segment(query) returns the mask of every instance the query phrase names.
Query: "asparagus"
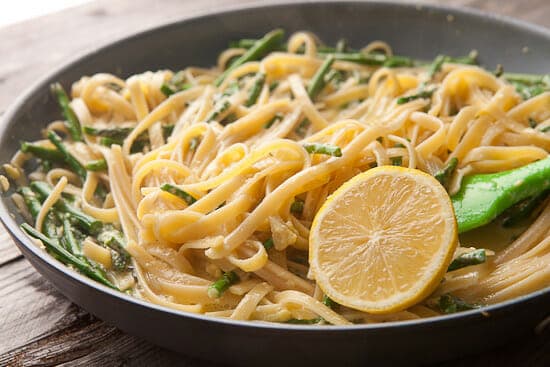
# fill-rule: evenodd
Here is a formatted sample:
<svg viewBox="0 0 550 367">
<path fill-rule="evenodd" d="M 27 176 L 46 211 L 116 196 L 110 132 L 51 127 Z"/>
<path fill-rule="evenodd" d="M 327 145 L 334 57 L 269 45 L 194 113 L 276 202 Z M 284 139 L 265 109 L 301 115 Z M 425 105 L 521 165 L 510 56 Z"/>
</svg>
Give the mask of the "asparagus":
<svg viewBox="0 0 550 367">
<path fill-rule="evenodd" d="M 219 116 L 230 108 L 231 104 L 228 99 L 226 99 L 217 104 L 217 105 L 211 113 L 207 116 L 206 121 L 208 122 L 215 121 Z"/>
<path fill-rule="evenodd" d="M 346 52 L 348 48 L 347 40 L 345 39 L 339 39 L 337 43 L 335 48 L 336 52 Z"/>
<path fill-rule="evenodd" d="M 21 151 L 25 153 L 29 153 L 42 160 L 51 162 L 60 163 L 65 163 L 64 155 L 60 151 L 53 149 L 43 147 L 39 145 L 27 142 L 21 142 Z"/>
<path fill-rule="evenodd" d="M 550 91 L 550 74 L 542 75 L 529 74 L 511 73 L 503 73 L 502 77 L 516 87 L 516 91 L 525 99 L 529 99 L 546 91 Z"/>
<path fill-rule="evenodd" d="M 267 250 L 271 249 L 274 245 L 274 243 L 273 238 L 270 238 L 263 242 L 264 249 L 265 248 Z"/>
<path fill-rule="evenodd" d="M 32 189 L 26 186 L 23 186 L 18 189 L 18 191 L 23 197 L 26 205 L 33 219 L 36 219 L 41 208 L 41 204 Z"/>
<path fill-rule="evenodd" d="M 73 219 L 89 234 L 95 234 L 102 228 L 102 222 L 93 217 L 91 217 L 67 202 L 64 198 L 60 198 L 54 206 L 54 208 L 68 215 Z M 48 183 L 41 181 L 35 181 L 30 184 L 32 190 L 37 194 L 38 198 L 42 201 L 48 196 L 49 196 L 52 190 Z"/>
<path fill-rule="evenodd" d="M 486 253 L 485 249 L 480 249 L 463 254 L 454 259 L 449 266 L 447 271 L 451 271 L 459 269 L 468 266 L 481 264 L 486 261 Z"/>
<path fill-rule="evenodd" d="M 61 138 L 53 131 L 48 131 L 48 139 L 55 145 L 59 152 L 63 154 L 65 161 L 74 172 L 84 180 L 86 177 L 86 170 L 78 160 L 68 151 Z"/>
<path fill-rule="evenodd" d="M 450 294 L 445 294 L 440 297 L 438 301 L 438 307 L 442 312 L 447 314 L 452 313 L 479 308 L 481 306 L 473 304 L 470 304 L 461 299 Z"/>
<path fill-rule="evenodd" d="M 305 150 L 309 153 L 319 154 L 323 154 L 332 156 L 337 157 L 341 157 L 342 155 L 341 149 L 339 147 L 328 144 L 310 143 L 312 144 L 305 144 L 303 145 Z"/>
<path fill-rule="evenodd" d="M 397 99 L 397 104 L 404 104 L 417 99 L 430 98 L 433 94 L 435 90 L 436 89 L 431 89 L 433 90 L 422 90 L 419 92 L 415 94 L 409 96 L 401 97 Z"/>
<path fill-rule="evenodd" d="M 171 184 L 166 183 L 161 186 L 161 190 L 165 191 L 180 198 L 185 201 L 188 205 L 192 205 L 193 203 L 197 201 L 194 197 L 185 191 L 172 184 Z"/>
<path fill-rule="evenodd" d="M 126 138 L 131 132 L 134 129 L 131 127 L 126 127 L 106 128 L 102 129 L 96 128 L 89 126 L 83 126 L 83 131 L 87 134 L 92 136 L 109 137 L 109 138 L 122 139 Z"/>
<path fill-rule="evenodd" d="M 115 269 L 119 271 L 126 271 L 130 263 L 131 258 L 129 253 L 125 249 L 125 242 L 122 233 L 114 229 L 106 230 L 99 234 L 97 238 L 99 242 L 111 249 L 112 263 Z"/>
<path fill-rule="evenodd" d="M 263 73 L 258 73 L 249 94 L 248 98 L 246 102 L 246 106 L 249 107 L 255 104 L 259 96 L 265 82 L 265 77 L 267 76 Z"/>
<path fill-rule="evenodd" d="M 62 113 L 65 119 L 65 125 L 69 131 L 71 136 L 74 141 L 82 141 L 82 137 L 80 123 L 75 113 L 69 104 L 70 102 L 69 98 L 62 86 L 58 83 L 51 84 L 51 90 L 54 95 L 57 99 L 58 103 L 61 107 Z"/>
<path fill-rule="evenodd" d="M 315 98 L 324 87 L 325 85 L 325 75 L 329 72 L 331 67 L 335 60 L 334 55 L 329 55 L 324 61 L 313 77 L 309 85 L 308 90 L 308 94 L 311 100 L 314 100 Z"/>
<path fill-rule="evenodd" d="M 44 245 L 48 251 L 65 264 L 72 266 L 85 275 L 111 288 L 119 290 L 116 286 L 112 284 L 100 270 L 93 267 L 81 259 L 72 254 L 60 245 L 58 241 L 50 238 L 35 229 L 27 223 L 23 223 L 20 228 L 30 236 L 40 240 Z"/>
<path fill-rule="evenodd" d="M 74 230 L 71 221 L 66 215 L 63 219 L 63 236 L 64 242 L 68 251 L 74 255 L 84 260 L 81 245 L 77 240 L 74 234 Z"/>
<path fill-rule="evenodd" d="M 283 31 L 278 29 L 268 33 L 261 39 L 257 41 L 241 56 L 230 65 L 215 81 L 215 85 L 219 86 L 227 76 L 231 72 L 236 68 L 247 62 L 259 59 L 269 52 L 275 49 L 279 46 L 284 35 Z"/>
<path fill-rule="evenodd" d="M 105 146 L 109 147 L 113 145 L 123 145 L 123 139 L 119 139 L 110 137 L 101 137 L 99 140 L 99 144 Z"/>
<path fill-rule="evenodd" d="M 452 176 L 458 164 L 458 159 L 456 158 L 452 158 L 447 165 L 437 172 L 436 172 L 434 176 L 446 189 Z"/>
<path fill-rule="evenodd" d="M 503 216 L 502 226 L 507 227 L 511 227 L 517 224 L 523 220 L 529 217 L 535 210 L 538 207 L 543 203 L 550 194 L 550 190 L 546 190 L 538 195 L 526 199 L 518 203 L 506 210 Z"/>
<path fill-rule="evenodd" d="M 162 93 L 168 97 L 176 93 L 190 88 L 192 85 L 188 83 L 184 83 L 185 79 L 185 75 L 182 71 L 178 71 L 180 72 L 175 73 L 168 83 L 163 83 L 160 89 Z"/>
<path fill-rule="evenodd" d="M 401 156 L 397 156 L 395 157 L 391 157 L 391 164 L 394 166 L 401 166 L 402 164 L 403 157 Z"/>
<path fill-rule="evenodd" d="M 233 271 L 228 272 L 224 272 L 222 276 L 208 287 L 208 296 L 212 298 L 217 298 L 221 297 L 224 292 L 232 285 L 239 281 L 239 276 Z"/>
<path fill-rule="evenodd" d="M 295 200 L 291 205 L 290 210 L 292 213 L 301 214 L 303 211 L 304 206 L 304 202 L 303 201 Z"/>
<path fill-rule="evenodd" d="M 264 126 L 265 129 L 269 129 L 275 122 L 282 120 L 283 116 L 280 114 L 278 113 L 274 115 Z"/>
<path fill-rule="evenodd" d="M 336 60 L 352 62 L 367 65 L 376 66 L 399 67 L 414 66 L 414 60 L 408 57 L 394 55 L 390 56 L 384 54 L 353 52 L 343 53 L 339 52 L 319 53 L 320 57 L 329 57 L 331 54 Z"/>
<path fill-rule="evenodd" d="M 322 301 L 323 304 L 328 307 L 332 309 L 336 304 L 331 298 L 326 295 L 324 295 Z"/>
<path fill-rule="evenodd" d="M 85 166 L 86 169 L 90 171 L 103 171 L 107 170 L 107 164 L 105 160 L 106 159 L 101 159 L 97 160 L 89 161 Z"/>
</svg>

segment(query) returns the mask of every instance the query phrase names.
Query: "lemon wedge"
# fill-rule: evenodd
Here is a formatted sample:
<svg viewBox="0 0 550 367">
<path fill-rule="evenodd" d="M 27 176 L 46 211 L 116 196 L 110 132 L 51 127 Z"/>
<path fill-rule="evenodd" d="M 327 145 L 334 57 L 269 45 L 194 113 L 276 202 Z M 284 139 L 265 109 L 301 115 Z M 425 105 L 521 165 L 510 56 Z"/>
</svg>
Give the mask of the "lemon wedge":
<svg viewBox="0 0 550 367">
<path fill-rule="evenodd" d="M 448 194 L 435 178 L 419 170 L 392 166 L 381 166 L 357 175 L 345 183 L 329 197 L 315 216 L 310 233 L 309 259 L 312 272 L 318 285 L 331 299 L 347 307 L 371 313 L 383 314 L 402 310 L 421 301 L 434 291 L 443 278 L 457 245 L 457 226 L 452 204 Z"/>
</svg>

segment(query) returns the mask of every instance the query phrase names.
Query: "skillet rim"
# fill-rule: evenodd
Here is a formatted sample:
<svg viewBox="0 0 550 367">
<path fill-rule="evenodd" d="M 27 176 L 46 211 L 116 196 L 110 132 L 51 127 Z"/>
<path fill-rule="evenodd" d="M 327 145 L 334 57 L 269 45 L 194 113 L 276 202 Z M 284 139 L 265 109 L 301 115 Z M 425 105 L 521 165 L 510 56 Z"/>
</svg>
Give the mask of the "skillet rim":
<svg viewBox="0 0 550 367">
<path fill-rule="evenodd" d="M 4 201 L 9 199 L 4 195 L 0 201 L 0 219 L 18 247 L 23 247 L 46 265 L 63 274 L 65 281 L 74 281 L 81 287 L 89 286 L 98 292 L 107 294 L 133 306 L 150 308 L 158 312 L 168 313 L 172 316 L 192 318 L 196 321 L 220 323 L 226 326 L 267 329 L 281 331 L 314 333 L 318 331 L 334 333 L 345 331 L 363 331 L 372 332 L 410 327 L 429 327 L 435 324 L 440 325 L 469 320 L 490 317 L 491 313 L 500 311 L 529 302 L 545 295 L 550 296 L 550 287 L 502 302 L 472 310 L 446 315 L 411 320 L 339 326 L 335 325 L 302 325 L 234 320 L 209 316 L 182 311 L 152 303 L 109 288 L 81 274 L 58 261 L 45 251 L 36 246 L 20 228 L 8 209 Z M 435 14 L 446 14 L 463 16 L 484 22 L 488 22 L 532 33 L 550 40 L 550 29 L 507 16 L 493 14 L 475 9 L 436 4 L 425 4 L 403 3 L 396 1 L 347 1 L 319 0 L 315 3 L 307 0 L 294 1 L 284 0 L 268 3 L 257 2 L 241 5 L 227 5 L 213 11 L 201 11 L 180 19 L 145 29 L 116 39 L 91 50 L 86 50 L 42 77 L 35 82 L 16 98 L 7 109 L 0 122 L 0 140 L 5 136 L 11 126 L 12 119 L 22 110 L 26 101 L 36 93 L 45 88 L 50 80 L 61 75 L 67 70 L 92 57 L 126 42 L 133 41 L 153 33 L 166 31 L 183 23 L 200 22 L 206 18 L 234 13 L 244 12 L 250 9 L 262 9 L 266 12 L 273 8 L 299 6 L 316 6 L 329 3 L 352 6 L 360 6 L 365 3 L 371 6 L 392 8 L 399 7 L 431 12 Z M 50 282 L 50 279 L 40 274 Z"/>
</svg>

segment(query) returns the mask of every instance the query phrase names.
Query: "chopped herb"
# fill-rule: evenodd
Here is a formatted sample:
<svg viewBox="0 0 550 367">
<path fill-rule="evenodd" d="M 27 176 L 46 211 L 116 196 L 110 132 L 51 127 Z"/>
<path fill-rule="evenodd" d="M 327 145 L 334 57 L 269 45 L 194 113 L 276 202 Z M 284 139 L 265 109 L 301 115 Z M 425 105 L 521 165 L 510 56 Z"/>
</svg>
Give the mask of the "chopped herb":
<svg viewBox="0 0 550 367">
<path fill-rule="evenodd" d="M 533 118 L 529 117 L 528 121 L 529 125 L 531 128 L 535 128 L 537 125 L 537 123 Z"/>
<path fill-rule="evenodd" d="M 200 143 L 200 139 L 197 137 L 193 137 L 189 142 L 189 150 L 194 152 Z"/>
<path fill-rule="evenodd" d="M 391 164 L 394 166 L 401 166 L 402 164 L 402 156 L 397 156 L 395 157 L 391 157 Z"/>
<path fill-rule="evenodd" d="M 328 144 L 311 143 L 309 144 L 305 144 L 303 145 L 305 150 L 309 153 L 316 154 L 321 154 L 328 155 L 336 157 L 341 157 L 342 153 L 340 147 Z"/>
<path fill-rule="evenodd" d="M 164 183 L 166 184 L 161 185 L 160 189 L 178 197 L 185 201 L 188 205 L 192 205 L 193 203 L 197 201 L 194 197 L 185 191 L 172 184 Z"/>
<path fill-rule="evenodd" d="M 328 307 L 332 309 L 336 304 L 333 300 L 326 295 L 324 295 L 322 301 L 323 304 Z"/>
<path fill-rule="evenodd" d="M 474 251 L 460 255 L 452 261 L 448 268 L 448 271 L 456 270 L 468 266 L 481 264 L 486 261 L 486 253 L 485 249 L 479 249 Z"/>
<path fill-rule="evenodd" d="M 470 304 L 466 302 L 461 299 L 450 294 L 445 294 L 440 297 L 438 303 L 438 307 L 440 311 L 447 314 L 454 313 L 461 311 L 471 310 L 481 307 L 478 305 Z"/>
<path fill-rule="evenodd" d="M 540 131 L 544 133 L 548 132 L 549 130 L 550 132 L 550 125 L 549 125 L 545 127 L 544 127 L 539 130 Z"/>
<path fill-rule="evenodd" d="M 265 249 L 267 250 L 271 249 L 274 245 L 274 243 L 273 238 L 270 238 L 268 239 L 262 243 Z"/>
<path fill-rule="evenodd" d="M 233 271 L 228 272 L 224 272 L 222 276 L 208 287 L 208 296 L 211 298 L 217 298 L 221 297 L 224 292 L 232 285 L 239 281 L 239 276 Z"/>
<path fill-rule="evenodd" d="M 303 211 L 304 207 L 304 203 L 303 201 L 295 200 L 291 205 L 290 210 L 292 213 L 301 214 Z"/>
</svg>

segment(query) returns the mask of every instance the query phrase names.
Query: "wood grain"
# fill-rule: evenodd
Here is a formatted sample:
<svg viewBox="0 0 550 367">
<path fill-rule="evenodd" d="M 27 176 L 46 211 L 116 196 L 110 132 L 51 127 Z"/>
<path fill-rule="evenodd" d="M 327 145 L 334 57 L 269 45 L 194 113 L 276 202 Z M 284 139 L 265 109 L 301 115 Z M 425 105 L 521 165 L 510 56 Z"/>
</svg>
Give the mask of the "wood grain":
<svg viewBox="0 0 550 367">
<path fill-rule="evenodd" d="M 215 367 L 220 365 L 188 358 L 161 349 L 143 340 L 127 335 L 90 315 L 69 302 L 35 271 L 22 256 L 4 229 L 0 227 L 0 366 L 172 366 Z M 213 9 L 252 2 L 247 0 L 220 0 L 190 1 L 168 0 L 159 1 L 141 0 L 111 1 L 101 0 L 65 11 L 0 29 L 0 114 L 29 85 L 56 66 L 117 38 L 164 23 L 205 12 Z M 550 366 L 550 331 L 541 334 L 484 354 L 440 364 L 439 367 L 524 366 Z M 508 15 L 550 27 L 550 0 L 517 1 L 513 0 L 440 0 L 427 3 L 442 3 L 475 8 L 499 14 Z"/>
</svg>

